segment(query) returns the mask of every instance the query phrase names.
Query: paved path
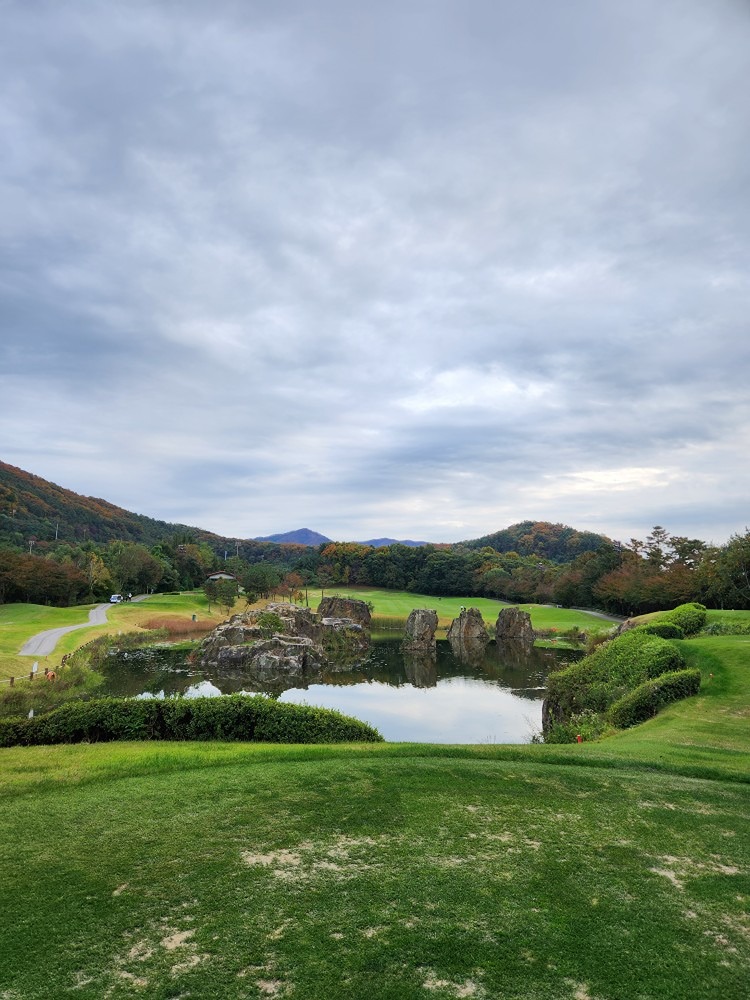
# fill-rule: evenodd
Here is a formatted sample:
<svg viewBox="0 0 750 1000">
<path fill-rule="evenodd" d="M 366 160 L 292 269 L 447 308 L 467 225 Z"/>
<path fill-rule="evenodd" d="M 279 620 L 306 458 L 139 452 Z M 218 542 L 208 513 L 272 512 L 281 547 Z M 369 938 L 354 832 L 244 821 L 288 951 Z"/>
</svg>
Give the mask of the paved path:
<svg viewBox="0 0 750 1000">
<path fill-rule="evenodd" d="M 627 618 L 623 616 L 608 614 L 585 608 L 573 608 L 573 610 L 583 611 L 595 617 L 615 623 L 621 623 L 627 620 Z"/>
<path fill-rule="evenodd" d="M 54 628 L 41 632 L 27 640 L 19 652 L 23 656 L 45 656 L 53 652 L 58 641 L 64 635 L 80 629 L 98 625 L 108 624 L 107 611 L 112 605 L 108 602 L 99 605 L 90 611 L 87 622 L 71 626 Z M 145 599 L 147 595 L 140 595 L 131 601 L 140 601 Z"/>
</svg>

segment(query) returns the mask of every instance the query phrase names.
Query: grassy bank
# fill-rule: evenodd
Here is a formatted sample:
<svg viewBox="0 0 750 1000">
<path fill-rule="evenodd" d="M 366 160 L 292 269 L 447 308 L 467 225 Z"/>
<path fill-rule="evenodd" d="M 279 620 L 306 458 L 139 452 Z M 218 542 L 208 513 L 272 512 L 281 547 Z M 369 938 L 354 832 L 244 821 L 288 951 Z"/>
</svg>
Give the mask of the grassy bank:
<svg viewBox="0 0 750 1000">
<path fill-rule="evenodd" d="M 0 678 L 28 675 L 34 659 L 38 660 L 42 669 L 46 666 L 56 670 L 63 655 L 99 636 L 138 629 L 150 629 L 168 626 L 174 632 L 206 631 L 226 618 L 226 612 L 212 604 L 210 612 L 204 595 L 200 590 L 181 594 L 154 594 L 143 601 L 112 605 L 107 609 L 108 624 L 78 630 L 61 637 L 52 654 L 32 658 L 18 655 L 21 646 L 31 637 L 48 629 L 84 624 L 88 621 L 88 612 L 97 605 L 93 604 L 68 608 L 55 608 L 31 604 L 0 605 Z M 244 609 L 246 603 L 242 600 L 235 605 L 236 610 Z"/>
<path fill-rule="evenodd" d="M 685 653 L 705 674 L 701 695 L 671 707 L 656 719 L 600 745 L 455 747 L 404 745 L 283 747 L 219 744 L 121 744 L 0 750 L 0 994 L 16 1000 L 63 997 L 236 998 L 484 998 L 560 1000 L 704 1000 L 745 998 L 750 961 L 747 914 L 750 893 L 750 795 L 748 639 L 736 636 L 686 641 Z"/>
<path fill-rule="evenodd" d="M 437 609 L 440 626 L 447 627 L 459 614 L 463 606 L 478 608 L 488 626 L 493 627 L 502 608 L 511 606 L 508 602 L 477 597 L 439 597 L 408 592 L 356 587 L 349 588 L 338 586 L 325 591 L 326 596 L 337 595 L 371 602 L 374 609 L 373 614 L 379 617 L 405 620 L 413 609 Z M 551 630 L 566 631 L 575 627 L 586 632 L 596 632 L 607 631 L 613 624 L 586 612 L 544 605 L 521 604 L 516 606 L 530 613 L 533 627 L 538 630 Z M 317 607 L 321 591 L 310 589 L 309 596 L 311 606 Z"/>
</svg>

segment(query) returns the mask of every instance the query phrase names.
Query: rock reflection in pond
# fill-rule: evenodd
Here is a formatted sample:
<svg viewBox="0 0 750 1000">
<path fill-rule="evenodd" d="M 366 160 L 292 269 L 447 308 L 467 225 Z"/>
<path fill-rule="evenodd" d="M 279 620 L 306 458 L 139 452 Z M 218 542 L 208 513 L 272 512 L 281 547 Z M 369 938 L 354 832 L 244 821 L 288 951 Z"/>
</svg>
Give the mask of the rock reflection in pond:
<svg viewBox="0 0 750 1000">
<path fill-rule="evenodd" d="M 481 667 L 485 660 L 487 648 L 487 643 L 475 638 L 470 638 L 464 639 L 453 637 L 449 635 L 448 640 L 454 657 L 460 662 L 467 665 Z"/>
<path fill-rule="evenodd" d="M 438 679 L 436 650 L 431 651 L 413 652 L 404 651 L 404 666 L 407 679 L 415 688 L 428 688 L 436 686 Z"/>
</svg>

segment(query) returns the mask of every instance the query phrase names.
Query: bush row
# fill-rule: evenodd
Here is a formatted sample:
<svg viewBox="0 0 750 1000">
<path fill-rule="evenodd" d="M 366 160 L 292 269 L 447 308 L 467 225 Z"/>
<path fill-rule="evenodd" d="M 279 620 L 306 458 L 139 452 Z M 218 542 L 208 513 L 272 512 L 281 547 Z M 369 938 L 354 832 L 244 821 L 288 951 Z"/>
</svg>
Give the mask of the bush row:
<svg viewBox="0 0 750 1000">
<path fill-rule="evenodd" d="M 628 728 L 653 717 L 666 704 L 695 694 L 699 691 L 701 680 L 699 669 L 686 669 L 666 673 L 654 679 L 646 681 L 612 705 L 607 714 L 609 721 L 618 728 Z"/>
<path fill-rule="evenodd" d="M 645 681 L 670 671 L 680 670 L 686 664 L 680 652 L 668 641 L 638 628 L 624 633 L 607 643 L 596 648 L 594 652 L 563 670 L 551 674 L 548 680 L 548 699 L 555 706 L 558 717 L 567 718 L 584 711 L 602 712 L 619 699 Z"/>
<path fill-rule="evenodd" d="M 210 740 L 288 743 L 378 742 L 383 740 L 377 730 L 365 723 L 331 710 L 283 703 L 261 696 L 230 695 L 214 698 L 178 699 L 124 699 L 110 698 L 73 702 L 37 718 L 0 720 L 0 746 L 33 745 L 121 740 Z"/>
</svg>

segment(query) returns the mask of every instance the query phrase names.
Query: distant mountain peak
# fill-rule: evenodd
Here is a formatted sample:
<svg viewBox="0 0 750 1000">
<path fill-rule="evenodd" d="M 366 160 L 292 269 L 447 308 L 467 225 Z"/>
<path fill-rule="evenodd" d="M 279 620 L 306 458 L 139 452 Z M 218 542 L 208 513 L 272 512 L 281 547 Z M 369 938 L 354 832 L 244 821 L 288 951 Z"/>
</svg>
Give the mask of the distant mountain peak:
<svg viewBox="0 0 750 1000">
<path fill-rule="evenodd" d="M 256 537 L 254 541 L 294 544 L 298 544 L 310 546 L 315 546 L 332 541 L 329 538 L 319 533 L 308 528 L 303 528 L 283 533 L 279 533 L 261 537 Z"/>
</svg>

